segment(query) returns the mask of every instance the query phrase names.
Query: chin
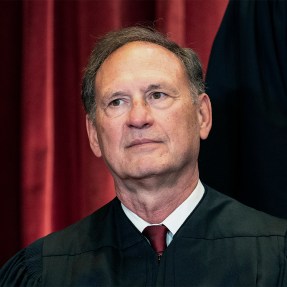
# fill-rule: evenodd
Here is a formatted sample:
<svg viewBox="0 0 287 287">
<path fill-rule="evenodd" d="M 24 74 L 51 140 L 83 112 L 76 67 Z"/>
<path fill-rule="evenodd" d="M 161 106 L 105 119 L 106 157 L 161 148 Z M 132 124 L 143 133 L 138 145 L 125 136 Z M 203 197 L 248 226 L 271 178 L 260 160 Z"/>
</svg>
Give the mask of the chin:
<svg viewBox="0 0 287 287">
<path fill-rule="evenodd" d="M 141 179 L 146 179 L 153 178 L 157 176 L 165 174 L 170 172 L 171 168 L 167 168 L 166 166 L 155 166 L 157 167 L 147 166 L 149 167 L 140 166 L 140 168 L 134 169 L 127 173 L 128 177 L 128 178 Z"/>
<path fill-rule="evenodd" d="M 146 179 L 154 177 L 159 173 L 157 173 L 154 171 L 136 171 L 138 172 L 132 171 L 134 172 L 127 173 L 127 174 L 126 178 L 135 179 Z"/>
</svg>

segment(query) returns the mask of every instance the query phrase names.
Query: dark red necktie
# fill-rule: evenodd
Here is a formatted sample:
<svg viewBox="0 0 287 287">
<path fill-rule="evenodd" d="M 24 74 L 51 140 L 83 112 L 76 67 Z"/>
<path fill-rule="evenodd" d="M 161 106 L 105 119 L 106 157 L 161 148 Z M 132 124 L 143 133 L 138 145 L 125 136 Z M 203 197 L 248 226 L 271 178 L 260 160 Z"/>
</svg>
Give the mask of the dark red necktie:
<svg viewBox="0 0 287 287">
<path fill-rule="evenodd" d="M 166 243 L 166 235 L 168 231 L 167 227 L 163 225 L 150 225 L 152 226 L 147 226 L 143 231 L 143 235 L 149 240 L 152 247 L 158 255 L 160 261 L 160 257 L 167 246 Z"/>
</svg>

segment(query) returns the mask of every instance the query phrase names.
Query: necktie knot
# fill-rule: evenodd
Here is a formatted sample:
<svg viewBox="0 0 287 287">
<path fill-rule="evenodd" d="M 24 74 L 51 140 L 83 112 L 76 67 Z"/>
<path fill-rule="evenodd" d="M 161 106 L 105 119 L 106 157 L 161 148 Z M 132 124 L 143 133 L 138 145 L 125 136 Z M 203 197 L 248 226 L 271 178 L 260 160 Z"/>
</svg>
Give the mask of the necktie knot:
<svg viewBox="0 0 287 287">
<path fill-rule="evenodd" d="M 147 226 L 143 231 L 143 235 L 149 240 L 152 247 L 159 256 L 162 255 L 162 254 L 166 247 L 166 235 L 168 231 L 167 227 L 163 225 L 150 225 L 152 226 Z"/>
</svg>

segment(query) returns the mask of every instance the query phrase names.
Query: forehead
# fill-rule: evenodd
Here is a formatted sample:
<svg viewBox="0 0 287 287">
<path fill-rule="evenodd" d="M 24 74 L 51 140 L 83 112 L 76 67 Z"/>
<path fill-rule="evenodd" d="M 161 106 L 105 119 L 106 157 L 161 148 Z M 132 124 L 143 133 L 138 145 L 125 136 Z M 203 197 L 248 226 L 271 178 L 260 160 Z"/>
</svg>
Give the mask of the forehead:
<svg viewBox="0 0 287 287">
<path fill-rule="evenodd" d="M 177 62 L 181 62 L 181 60 L 172 52 L 166 48 L 157 44 L 149 42 L 139 41 L 135 41 L 126 44 L 117 49 L 108 56 L 104 62 L 104 63 L 110 61 L 115 58 L 122 57 L 126 59 L 131 58 L 134 56 L 148 57 L 156 54 L 161 55 L 161 58 L 168 58 L 172 59 Z"/>
<path fill-rule="evenodd" d="M 163 47 L 153 43 L 136 41 L 124 45 L 116 50 L 110 55 L 106 59 L 101 66 L 96 76 L 96 86 L 104 78 L 108 78 L 112 81 L 113 75 L 123 75 L 127 76 L 128 72 L 131 76 L 136 75 L 146 76 L 157 73 L 165 74 L 166 77 L 182 77 L 186 78 L 185 68 L 182 62 L 174 53 Z"/>
</svg>

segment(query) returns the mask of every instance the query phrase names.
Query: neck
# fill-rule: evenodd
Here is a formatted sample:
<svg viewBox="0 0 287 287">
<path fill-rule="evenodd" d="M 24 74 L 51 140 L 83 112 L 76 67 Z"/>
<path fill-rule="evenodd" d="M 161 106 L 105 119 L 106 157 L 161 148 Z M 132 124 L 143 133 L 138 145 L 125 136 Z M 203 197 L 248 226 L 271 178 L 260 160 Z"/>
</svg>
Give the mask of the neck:
<svg viewBox="0 0 287 287">
<path fill-rule="evenodd" d="M 185 201 L 195 188 L 199 180 L 198 169 L 197 167 L 193 172 L 180 177 L 175 178 L 171 175 L 167 176 L 155 176 L 139 180 L 140 179 L 132 180 L 134 179 L 123 180 L 115 179 L 115 187 L 117 196 L 124 205 L 144 220 L 152 224 L 160 223 L 182 203 Z"/>
</svg>

